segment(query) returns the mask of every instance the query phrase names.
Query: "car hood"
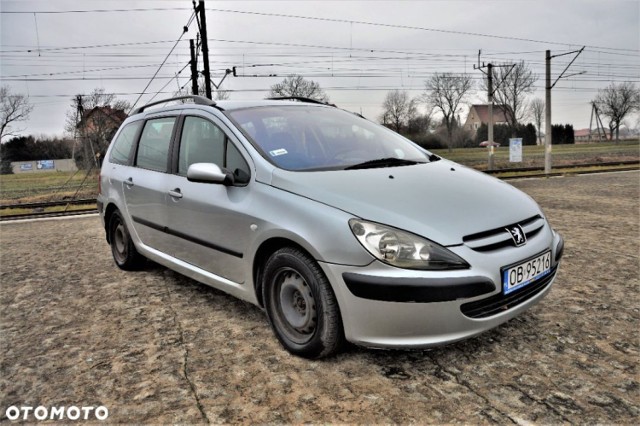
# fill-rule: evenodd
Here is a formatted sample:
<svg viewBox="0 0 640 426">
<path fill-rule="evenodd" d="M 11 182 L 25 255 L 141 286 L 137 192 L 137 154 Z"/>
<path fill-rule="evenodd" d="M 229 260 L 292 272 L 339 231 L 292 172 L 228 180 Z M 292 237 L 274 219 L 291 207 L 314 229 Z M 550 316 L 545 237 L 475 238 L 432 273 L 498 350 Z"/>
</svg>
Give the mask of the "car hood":
<svg viewBox="0 0 640 426">
<path fill-rule="evenodd" d="M 271 186 L 311 199 L 347 212 L 359 218 L 396 227 L 420 235 L 445 246 L 461 244 L 464 236 L 512 224 L 541 213 L 536 203 L 527 195 L 510 185 L 487 175 L 446 160 L 400 167 L 352 170 L 297 172 L 275 169 L 272 176 Z"/>
</svg>

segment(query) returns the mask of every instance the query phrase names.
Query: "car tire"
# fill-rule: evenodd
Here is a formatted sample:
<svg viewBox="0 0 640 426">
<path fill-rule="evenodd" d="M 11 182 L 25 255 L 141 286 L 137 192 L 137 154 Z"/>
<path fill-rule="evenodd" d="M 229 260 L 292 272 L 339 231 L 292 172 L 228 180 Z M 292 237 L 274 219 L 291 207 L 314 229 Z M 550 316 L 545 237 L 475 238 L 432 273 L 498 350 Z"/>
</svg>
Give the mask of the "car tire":
<svg viewBox="0 0 640 426">
<path fill-rule="evenodd" d="M 146 259 L 137 251 L 131 237 L 121 213 L 117 209 L 111 216 L 109 222 L 109 240 L 113 257 L 116 264 L 120 269 L 127 270 L 138 270 L 146 263 Z"/>
<path fill-rule="evenodd" d="M 327 279 L 317 263 L 307 254 L 296 248 L 287 247 L 278 250 L 272 254 L 266 262 L 263 277 L 263 298 L 268 318 L 275 335 L 284 347 L 293 354 L 307 358 L 315 359 L 330 356 L 339 352 L 344 342 L 344 332 L 339 308 L 333 291 Z"/>
</svg>

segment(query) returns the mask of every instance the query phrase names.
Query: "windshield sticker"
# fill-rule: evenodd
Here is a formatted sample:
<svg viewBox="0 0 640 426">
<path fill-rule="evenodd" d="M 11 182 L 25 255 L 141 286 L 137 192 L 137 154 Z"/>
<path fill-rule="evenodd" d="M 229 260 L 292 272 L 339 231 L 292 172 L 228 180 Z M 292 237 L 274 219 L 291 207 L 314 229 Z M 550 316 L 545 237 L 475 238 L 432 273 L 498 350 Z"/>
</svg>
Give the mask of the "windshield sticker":
<svg viewBox="0 0 640 426">
<path fill-rule="evenodd" d="M 282 148 L 281 149 L 277 149 L 275 150 L 269 151 L 269 154 L 273 157 L 274 157 L 287 154 L 288 152 L 286 149 Z"/>
</svg>

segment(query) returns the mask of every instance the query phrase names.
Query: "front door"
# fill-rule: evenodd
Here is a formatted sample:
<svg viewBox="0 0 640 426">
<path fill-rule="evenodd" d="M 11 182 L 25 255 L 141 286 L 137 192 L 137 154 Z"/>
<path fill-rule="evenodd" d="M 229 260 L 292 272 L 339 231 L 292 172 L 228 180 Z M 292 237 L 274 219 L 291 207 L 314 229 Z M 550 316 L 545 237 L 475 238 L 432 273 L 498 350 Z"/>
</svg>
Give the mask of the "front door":
<svg viewBox="0 0 640 426">
<path fill-rule="evenodd" d="M 251 211 L 251 195 L 250 170 L 247 162 L 238 148 L 238 142 L 222 130 L 224 125 L 214 117 L 194 116 L 185 116 L 180 139 L 176 174 L 169 177 L 167 208 L 168 219 L 167 224 L 170 230 L 173 255 L 182 260 L 217 275 L 238 283 L 245 282 L 244 262 L 251 232 L 251 225 L 254 221 Z M 219 184 L 189 182 L 186 177 L 188 168 L 192 163 L 213 163 L 232 172 L 236 181 L 235 186 L 226 186 Z"/>
</svg>

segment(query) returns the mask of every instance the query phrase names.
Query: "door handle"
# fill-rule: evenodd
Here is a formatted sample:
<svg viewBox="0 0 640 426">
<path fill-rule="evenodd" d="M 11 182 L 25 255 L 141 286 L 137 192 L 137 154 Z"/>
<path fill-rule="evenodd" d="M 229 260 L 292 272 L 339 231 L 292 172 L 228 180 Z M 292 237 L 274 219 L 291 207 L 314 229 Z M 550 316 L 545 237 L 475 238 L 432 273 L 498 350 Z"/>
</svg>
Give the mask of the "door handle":
<svg viewBox="0 0 640 426">
<path fill-rule="evenodd" d="M 132 187 L 134 185 L 133 180 L 130 176 L 128 179 L 124 181 L 124 184 L 128 186 L 128 187 Z"/>
<path fill-rule="evenodd" d="M 169 190 L 168 193 L 171 197 L 176 198 L 182 198 L 183 196 L 180 189 L 178 188 L 173 189 L 175 190 Z"/>
</svg>

